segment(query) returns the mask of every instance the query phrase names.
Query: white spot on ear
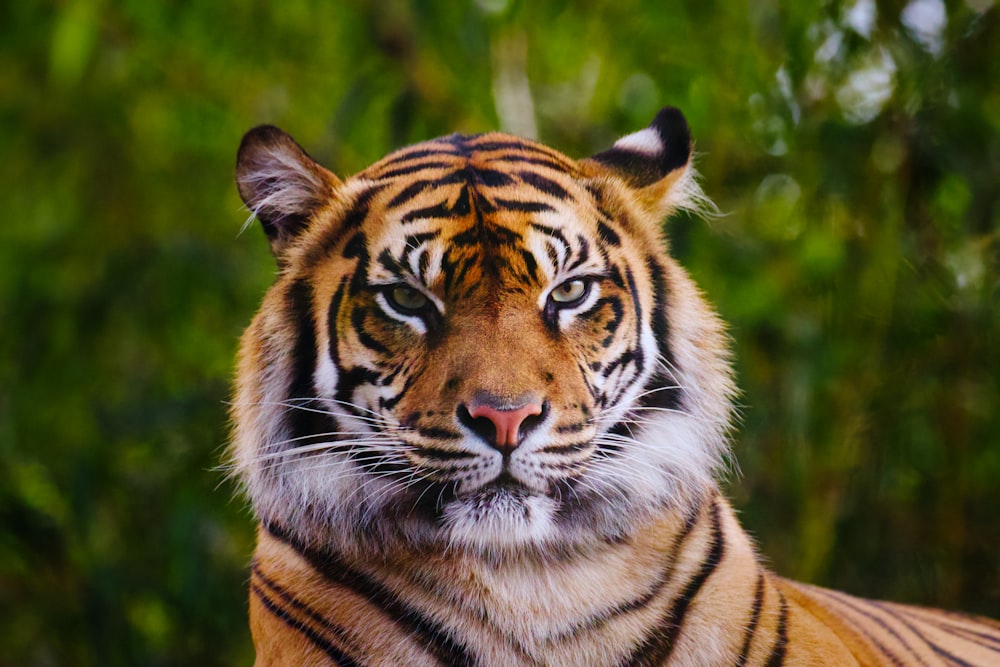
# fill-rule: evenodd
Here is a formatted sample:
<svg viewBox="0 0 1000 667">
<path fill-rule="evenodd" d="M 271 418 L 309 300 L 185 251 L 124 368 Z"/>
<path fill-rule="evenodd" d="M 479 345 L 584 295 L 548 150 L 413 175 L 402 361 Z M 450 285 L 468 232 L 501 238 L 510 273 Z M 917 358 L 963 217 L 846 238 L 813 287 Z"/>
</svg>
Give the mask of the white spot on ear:
<svg viewBox="0 0 1000 667">
<path fill-rule="evenodd" d="M 638 153 L 646 156 L 653 157 L 660 155 L 664 151 L 665 147 L 659 133 L 650 126 L 637 132 L 624 136 L 614 143 L 614 148 L 630 152 Z"/>
</svg>

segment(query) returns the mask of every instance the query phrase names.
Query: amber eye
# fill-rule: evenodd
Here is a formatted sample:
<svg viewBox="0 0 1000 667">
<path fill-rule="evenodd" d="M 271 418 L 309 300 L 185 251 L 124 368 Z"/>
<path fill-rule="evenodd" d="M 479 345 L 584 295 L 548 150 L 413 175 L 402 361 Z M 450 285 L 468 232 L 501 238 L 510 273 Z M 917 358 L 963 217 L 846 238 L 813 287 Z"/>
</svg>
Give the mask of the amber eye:
<svg viewBox="0 0 1000 667">
<path fill-rule="evenodd" d="M 422 310 L 428 305 L 429 301 L 427 297 L 418 290 L 406 285 L 396 285 L 387 289 L 385 293 L 387 300 L 392 307 L 405 314 L 410 314 Z"/>
<path fill-rule="evenodd" d="M 575 305 L 580 302 L 586 297 L 590 290 L 590 281 L 582 279 L 574 279 L 562 283 L 550 292 L 549 298 L 556 306 L 563 307 Z"/>
</svg>

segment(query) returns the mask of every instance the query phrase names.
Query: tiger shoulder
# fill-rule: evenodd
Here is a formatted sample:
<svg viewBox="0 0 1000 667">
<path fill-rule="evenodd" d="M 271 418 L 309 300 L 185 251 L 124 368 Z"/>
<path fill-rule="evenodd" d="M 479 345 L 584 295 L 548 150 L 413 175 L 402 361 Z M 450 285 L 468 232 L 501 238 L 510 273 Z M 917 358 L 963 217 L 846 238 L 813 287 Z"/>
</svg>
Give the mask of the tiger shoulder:
<svg viewBox="0 0 1000 667">
<path fill-rule="evenodd" d="M 608 150 L 578 162 L 542 144 L 503 134 L 451 135 L 401 149 L 346 179 L 317 164 L 283 131 L 263 125 L 245 135 L 237 159 L 237 187 L 268 238 L 280 271 L 241 341 L 233 407 L 232 463 L 260 524 L 250 580 L 250 622 L 259 665 L 675 665 L 684 666 L 869 665 L 1000 665 L 1000 624 L 955 613 L 864 599 L 783 579 L 764 568 L 717 482 L 727 456 L 734 388 L 725 328 L 683 268 L 668 254 L 660 223 L 669 213 L 707 205 L 692 172 L 690 131 L 681 112 L 666 107 L 647 128 L 621 138 Z"/>
</svg>

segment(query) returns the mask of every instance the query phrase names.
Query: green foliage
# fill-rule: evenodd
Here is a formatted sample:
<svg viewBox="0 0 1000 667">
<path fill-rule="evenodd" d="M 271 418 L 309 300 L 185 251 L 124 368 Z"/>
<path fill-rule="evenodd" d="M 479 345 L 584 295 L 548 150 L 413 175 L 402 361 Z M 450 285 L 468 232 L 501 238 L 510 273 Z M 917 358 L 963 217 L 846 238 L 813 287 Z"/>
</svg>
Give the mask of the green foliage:
<svg viewBox="0 0 1000 667">
<path fill-rule="evenodd" d="M 357 170 L 396 146 L 450 132 L 504 129 L 533 134 L 572 155 L 586 156 L 647 123 L 663 103 L 683 108 L 693 128 L 705 187 L 726 215 L 707 221 L 680 217 L 669 225 L 674 249 L 731 324 L 743 396 L 742 424 L 734 444 L 744 473 L 730 483 L 745 520 L 779 572 L 859 593 L 1000 615 L 1000 215 L 1000 15 L 992 0 L 949 1 L 940 30 L 914 19 L 914 5 L 945 10 L 941 2 L 736 3 L 623 0 L 531 3 L 522 0 L 172 3 L 161 0 L 71 0 L 60 3 L 5 3 L 0 12 L 0 168 L 5 218 L 0 235 L 0 665 L 248 664 L 252 658 L 245 616 L 246 565 L 253 546 L 252 520 L 217 467 L 226 438 L 226 405 L 235 343 L 275 270 L 257 226 L 240 236 L 245 217 L 231 178 L 241 132 L 260 122 L 278 123 L 340 174 Z"/>
</svg>

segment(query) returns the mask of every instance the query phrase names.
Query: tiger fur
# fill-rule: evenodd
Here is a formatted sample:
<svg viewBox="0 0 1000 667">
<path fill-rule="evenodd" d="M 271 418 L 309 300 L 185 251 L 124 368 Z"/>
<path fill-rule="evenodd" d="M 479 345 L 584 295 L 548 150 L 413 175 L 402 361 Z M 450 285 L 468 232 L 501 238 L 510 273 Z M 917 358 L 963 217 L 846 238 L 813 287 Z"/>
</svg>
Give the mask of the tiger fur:
<svg viewBox="0 0 1000 667">
<path fill-rule="evenodd" d="M 667 254 L 660 221 L 671 212 L 705 202 L 692 174 L 690 133 L 681 112 L 667 107 L 645 128 L 590 159 L 575 161 L 538 143 L 502 134 L 444 137 L 399 150 L 345 181 L 319 166 L 284 132 L 265 125 L 246 134 L 237 157 L 237 181 L 241 196 L 263 225 L 280 269 L 241 343 L 234 402 L 232 462 L 260 522 L 250 581 L 250 621 L 259 665 L 924 665 L 1000 665 L 1000 624 L 947 612 L 867 600 L 783 579 L 765 570 L 716 482 L 725 461 L 734 389 L 724 328 L 683 269 Z"/>
</svg>

